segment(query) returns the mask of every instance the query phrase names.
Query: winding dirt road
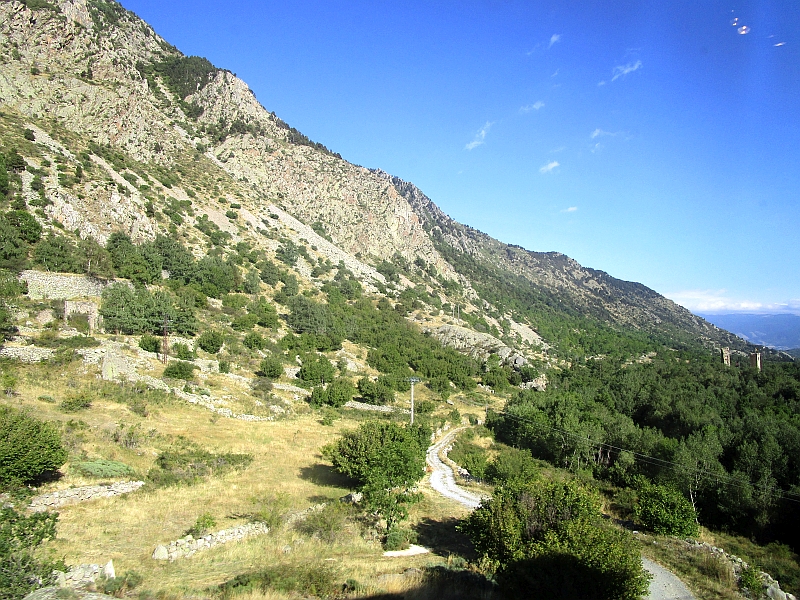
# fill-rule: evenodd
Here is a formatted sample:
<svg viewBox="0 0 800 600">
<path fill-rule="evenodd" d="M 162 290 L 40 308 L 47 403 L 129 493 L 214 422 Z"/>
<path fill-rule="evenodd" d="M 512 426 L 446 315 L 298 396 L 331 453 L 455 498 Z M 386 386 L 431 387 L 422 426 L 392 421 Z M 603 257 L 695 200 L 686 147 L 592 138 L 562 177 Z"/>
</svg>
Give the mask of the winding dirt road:
<svg viewBox="0 0 800 600">
<path fill-rule="evenodd" d="M 452 442 L 456 435 L 467 427 L 460 427 L 452 430 L 428 448 L 426 462 L 431 468 L 430 484 L 433 490 L 445 497 L 451 499 L 468 508 L 472 509 L 477 508 L 481 501 L 480 497 L 460 487 L 456 482 L 453 471 L 450 466 L 443 461 L 440 456 Z M 662 566 L 648 559 L 643 558 L 643 567 L 653 575 L 646 600 L 695 600 L 694 596 L 680 579 Z"/>
</svg>

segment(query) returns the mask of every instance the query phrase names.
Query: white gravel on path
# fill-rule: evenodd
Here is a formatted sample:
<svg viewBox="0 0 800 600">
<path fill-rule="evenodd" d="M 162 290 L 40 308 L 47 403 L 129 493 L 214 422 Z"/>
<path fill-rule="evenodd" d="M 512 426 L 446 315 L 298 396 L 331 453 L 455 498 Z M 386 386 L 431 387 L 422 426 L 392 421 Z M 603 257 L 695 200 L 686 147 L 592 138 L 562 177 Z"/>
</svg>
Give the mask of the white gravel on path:
<svg viewBox="0 0 800 600">
<path fill-rule="evenodd" d="M 645 569 L 653 575 L 653 579 L 651 580 L 647 600 L 695 600 L 695 597 L 680 579 L 672 573 L 660 565 L 648 559 L 643 557 L 642 561 Z"/>
<path fill-rule="evenodd" d="M 462 427 L 451 430 L 440 440 L 429 447 L 427 452 L 426 461 L 431 468 L 430 485 L 438 493 L 466 507 L 473 509 L 478 507 L 481 501 L 480 497 L 461 488 L 456 482 L 454 474 L 450 466 L 440 459 L 440 455 L 447 446 L 451 444 L 455 436 L 466 427 Z M 681 580 L 675 575 L 660 565 L 644 557 L 642 559 L 644 568 L 653 575 L 646 600 L 696 600 L 694 596 Z"/>
<path fill-rule="evenodd" d="M 437 492 L 443 496 L 453 500 L 471 509 L 477 508 L 481 501 L 480 497 L 461 488 L 456 483 L 454 474 L 451 468 L 440 459 L 440 453 L 452 442 L 454 438 L 464 427 L 451 430 L 440 440 L 427 449 L 426 463 L 433 469 L 430 478 L 430 485 Z"/>
</svg>

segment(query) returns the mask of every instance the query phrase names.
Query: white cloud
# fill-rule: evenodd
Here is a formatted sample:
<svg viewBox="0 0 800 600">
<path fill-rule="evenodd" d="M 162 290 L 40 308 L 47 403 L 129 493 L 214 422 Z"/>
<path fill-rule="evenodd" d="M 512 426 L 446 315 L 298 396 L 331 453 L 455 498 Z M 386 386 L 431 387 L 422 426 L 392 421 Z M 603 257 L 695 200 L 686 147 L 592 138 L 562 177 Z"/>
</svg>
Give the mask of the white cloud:
<svg viewBox="0 0 800 600">
<path fill-rule="evenodd" d="M 573 206 L 562 210 L 559 212 L 566 213 L 570 213 L 578 211 L 578 207 Z"/>
<path fill-rule="evenodd" d="M 776 313 L 785 312 L 796 313 L 800 312 L 800 300 L 791 300 L 787 302 L 762 302 L 750 300 L 731 299 L 724 288 L 719 290 L 687 290 L 670 293 L 664 295 L 694 313 L 719 313 L 732 312 L 755 313 Z"/>
<path fill-rule="evenodd" d="M 485 139 L 493 123 L 487 121 L 483 127 L 477 132 L 474 139 L 465 146 L 465 150 L 471 150 L 485 143 Z"/>
<path fill-rule="evenodd" d="M 561 34 L 553 34 L 550 39 L 548 49 L 554 45 L 555 43 L 559 42 L 561 38 Z"/>
<path fill-rule="evenodd" d="M 611 136 L 617 136 L 622 132 L 611 132 L 605 131 L 597 127 L 590 135 L 591 139 L 594 139 L 598 137 Z"/>
<path fill-rule="evenodd" d="M 598 86 L 602 86 L 606 85 L 607 82 L 604 80 L 597 83 Z"/>
<path fill-rule="evenodd" d="M 519 112 L 524 114 L 535 110 L 537 111 L 545 106 L 545 103 L 542 101 L 538 101 L 533 104 L 527 105 L 520 107 Z"/>
<path fill-rule="evenodd" d="M 560 163 L 556 161 L 552 161 L 547 164 L 543 166 L 539 169 L 540 173 L 544 174 L 552 172 L 554 169 L 560 166 Z"/>
<path fill-rule="evenodd" d="M 620 77 L 622 77 L 639 69 L 643 66 L 641 60 L 638 60 L 634 63 L 629 63 L 625 65 L 619 65 L 614 67 L 612 79 L 611 80 L 612 82 L 616 80 Z"/>
</svg>

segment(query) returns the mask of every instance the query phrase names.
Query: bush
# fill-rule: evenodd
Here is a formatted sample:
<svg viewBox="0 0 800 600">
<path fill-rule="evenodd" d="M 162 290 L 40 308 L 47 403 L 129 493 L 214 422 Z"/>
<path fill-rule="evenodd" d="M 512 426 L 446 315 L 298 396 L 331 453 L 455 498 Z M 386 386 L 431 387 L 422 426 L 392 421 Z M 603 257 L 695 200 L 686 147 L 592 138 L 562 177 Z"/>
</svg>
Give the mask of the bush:
<svg viewBox="0 0 800 600">
<path fill-rule="evenodd" d="M 121 462 L 110 460 L 98 459 L 96 460 L 76 463 L 71 467 L 76 471 L 85 476 L 100 478 L 106 478 L 123 477 L 133 475 L 135 472 L 133 468 Z"/>
<path fill-rule="evenodd" d="M 635 508 L 635 514 L 643 526 L 660 535 L 671 535 L 681 537 L 696 537 L 699 531 L 694 508 L 688 500 L 676 489 L 654 484 L 643 483 L 638 491 L 639 498 Z"/>
<path fill-rule="evenodd" d="M 195 359 L 195 354 L 186 344 L 182 343 L 177 343 L 172 346 L 172 350 L 177 359 L 183 360 L 190 361 Z"/>
<path fill-rule="evenodd" d="M 348 509 L 347 506 L 339 502 L 335 502 L 325 505 L 322 510 L 310 512 L 303 520 L 298 523 L 297 529 L 305 534 L 319 539 L 327 543 L 332 544 L 340 537 L 344 530 L 347 518 Z"/>
<path fill-rule="evenodd" d="M 92 401 L 85 392 L 80 394 L 69 396 L 62 401 L 59 408 L 64 412 L 72 413 L 91 408 L 92 405 Z"/>
<path fill-rule="evenodd" d="M 37 420 L 26 413 L 0 406 L 0 484 L 31 483 L 44 474 L 56 470 L 63 465 L 67 458 L 67 452 L 62 446 L 60 434 L 53 424 Z"/>
<path fill-rule="evenodd" d="M 194 370 L 199 369 L 195 364 L 183 361 L 178 360 L 169 362 L 162 375 L 165 377 L 186 380 L 191 380 L 194 376 Z"/>
<path fill-rule="evenodd" d="M 100 579 L 97 586 L 99 592 L 119 598 L 123 598 L 127 596 L 127 592 L 135 588 L 143 581 L 143 577 L 135 571 L 127 571 L 121 576 L 105 579 Z"/>
<path fill-rule="evenodd" d="M 161 351 L 162 341 L 160 338 L 154 336 L 149 334 L 146 334 L 140 337 L 139 343 L 139 347 L 145 351 L 150 352 L 157 353 Z"/>
<path fill-rule="evenodd" d="M 251 332 L 246 334 L 242 342 L 244 346 L 252 350 L 263 349 L 265 346 L 265 341 L 263 337 L 259 333 L 255 332 Z"/>
<path fill-rule="evenodd" d="M 260 364 L 259 373 L 263 376 L 272 379 L 277 379 L 284 373 L 283 362 L 278 358 L 273 356 L 263 359 Z"/>
<path fill-rule="evenodd" d="M 206 331 L 197 339 L 197 345 L 203 350 L 211 354 L 215 354 L 219 352 L 225 342 L 222 333 L 215 331 Z"/>
<path fill-rule="evenodd" d="M 415 532 L 404 528 L 394 527 L 387 532 L 383 544 L 384 550 L 390 551 L 403 550 L 408 548 L 410 544 L 416 542 L 416 537 Z"/>
<path fill-rule="evenodd" d="M 510 447 L 502 447 L 500 453 L 486 465 L 485 478 L 488 482 L 496 485 L 509 484 L 523 484 L 528 483 L 538 478 L 539 468 L 536 461 L 528 450 L 522 450 Z"/>
<path fill-rule="evenodd" d="M 0 597 L 4 600 L 22 598 L 37 588 L 48 585 L 54 581 L 53 569 L 66 569 L 65 565 L 42 560 L 34 554 L 35 549 L 46 540 L 55 538 L 58 513 L 42 512 L 29 515 L 16 512 L 13 508 L 6 506 L 0 510 Z"/>
<path fill-rule="evenodd" d="M 146 478 L 148 482 L 157 487 L 162 487 L 181 484 L 191 485 L 206 477 L 214 475 L 221 475 L 234 469 L 245 468 L 252 462 L 253 458 L 251 454 L 242 454 L 228 453 L 216 454 L 205 450 L 182 438 L 172 448 L 159 454 L 153 467 L 149 470 Z"/>
<path fill-rule="evenodd" d="M 237 594 L 245 592 L 259 592 L 266 593 L 272 590 L 301 596 L 330 597 L 334 596 L 341 591 L 341 584 L 337 583 L 338 573 L 328 564 L 300 564 L 298 565 L 275 565 L 260 571 L 240 575 L 222 584 L 218 588 L 222 598 L 230 598 Z"/>
<path fill-rule="evenodd" d="M 198 538 L 204 535 L 217 524 L 215 519 L 210 513 L 204 513 L 198 517 L 193 526 L 188 529 L 183 535 L 190 535 L 194 538 Z"/>
</svg>

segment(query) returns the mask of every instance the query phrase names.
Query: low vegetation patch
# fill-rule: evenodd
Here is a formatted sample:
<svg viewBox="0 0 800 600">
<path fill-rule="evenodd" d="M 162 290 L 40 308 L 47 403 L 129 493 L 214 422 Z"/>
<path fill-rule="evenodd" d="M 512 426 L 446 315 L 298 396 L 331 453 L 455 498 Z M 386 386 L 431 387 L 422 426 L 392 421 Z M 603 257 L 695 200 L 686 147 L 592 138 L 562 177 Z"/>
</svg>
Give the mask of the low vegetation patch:
<svg viewBox="0 0 800 600">
<path fill-rule="evenodd" d="M 207 477 L 222 475 L 234 469 L 243 469 L 250 465 L 253 459 L 252 454 L 222 453 L 218 454 L 208 451 L 185 439 L 181 439 L 169 449 L 159 454 L 153 467 L 148 471 L 146 479 L 152 485 L 156 487 L 162 487 L 182 484 L 191 485 Z"/>
<path fill-rule="evenodd" d="M 297 594 L 304 596 L 330 597 L 335 595 L 342 590 L 342 585 L 338 581 L 338 573 L 334 568 L 326 564 L 312 563 L 299 564 L 275 565 L 261 570 L 239 575 L 219 586 L 218 590 L 223 598 L 231 598 L 242 593 L 260 592 L 265 593 L 272 591 Z"/>
<path fill-rule="evenodd" d="M 130 466 L 118 461 L 101 459 L 75 463 L 72 467 L 76 472 L 84 476 L 98 478 L 111 478 L 131 476 L 136 471 Z"/>
</svg>

